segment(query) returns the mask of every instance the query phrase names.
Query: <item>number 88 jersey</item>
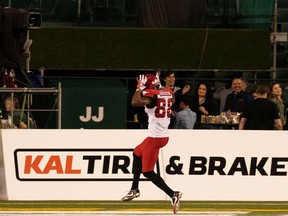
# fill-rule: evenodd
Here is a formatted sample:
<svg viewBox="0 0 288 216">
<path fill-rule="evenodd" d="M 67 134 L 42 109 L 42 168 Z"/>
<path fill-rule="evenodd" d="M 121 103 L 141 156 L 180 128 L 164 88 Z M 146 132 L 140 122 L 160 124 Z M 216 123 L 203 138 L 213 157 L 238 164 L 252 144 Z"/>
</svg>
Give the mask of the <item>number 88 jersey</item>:
<svg viewBox="0 0 288 216">
<path fill-rule="evenodd" d="M 146 89 L 142 92 L 142 96 L 144 97 L 148 97 L 152 99 L 152 103 L 146 106 L 145 107 L 145 112 L 147 113 L 148 117 L 148 136 L 151 137 L 168 137 L 168 127 L 170 123 L 171 114 L 172 110 L 173 99 L 174 95 L 173 91 L 167 88 L 156 90 L 158 89 Z"/>
</svg>

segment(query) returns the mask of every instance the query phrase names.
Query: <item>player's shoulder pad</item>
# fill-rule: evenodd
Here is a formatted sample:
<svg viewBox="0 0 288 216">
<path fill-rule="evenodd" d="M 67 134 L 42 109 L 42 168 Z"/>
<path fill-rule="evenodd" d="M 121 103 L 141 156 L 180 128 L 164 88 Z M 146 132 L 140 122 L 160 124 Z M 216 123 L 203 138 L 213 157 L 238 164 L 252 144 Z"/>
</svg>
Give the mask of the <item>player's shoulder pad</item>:
<svg viewBox="0 0 288 216">
<path fill-rule="evenodd" d="M 154 98 L 156 94 L 157 95 L 159 91 L 160 90 L 152 89 L 146 89 L 142 91 L 142 96 L 145 97 Z"/>
<path fill-rule="evenodd" d="M 165 91 L 167 92 L 173 96 L 174 94 L 174 92 L 169 88 L 167 88 L 165 87 L 160 90 Z"/>
</svg>

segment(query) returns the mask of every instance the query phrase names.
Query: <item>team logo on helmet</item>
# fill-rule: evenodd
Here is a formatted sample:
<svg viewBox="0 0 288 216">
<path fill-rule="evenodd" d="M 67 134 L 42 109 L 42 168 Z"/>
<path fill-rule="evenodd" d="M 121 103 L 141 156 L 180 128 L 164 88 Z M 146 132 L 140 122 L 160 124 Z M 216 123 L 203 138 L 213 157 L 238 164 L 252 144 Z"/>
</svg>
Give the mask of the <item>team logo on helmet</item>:
<svg viewBox="0 0 288 216">
<path fill-rule="evenodd" d="M 145 76 L 147 79 L 146 85 L 145 83 L 146 88 L 151 89 L 155 89 L 156 86 L 160 85 L 160 83 L 159 79 L 155 76 L 151 74 L 146 74 Z"/>
</svg>

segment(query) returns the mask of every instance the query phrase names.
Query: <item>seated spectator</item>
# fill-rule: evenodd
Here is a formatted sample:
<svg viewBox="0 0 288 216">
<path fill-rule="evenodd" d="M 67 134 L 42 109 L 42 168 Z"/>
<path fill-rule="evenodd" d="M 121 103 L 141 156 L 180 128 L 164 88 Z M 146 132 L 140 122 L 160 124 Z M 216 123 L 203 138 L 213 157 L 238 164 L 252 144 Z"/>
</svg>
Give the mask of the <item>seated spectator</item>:
<svg viewBox="0 0 288 216">
<path fill-rule="evenodd" d="M 7 97 L 4 102 L 6 111 L 7 111 L 7 115 L 6 117 L 9 121 L 9 117 L 10 119 L 13 111 L 13 116 L 12 123 L 18 128 L 24 129 L 28 128 L 28 119 L 27 115 L 23 112 L 19 111 L 20 105 L 19 106 L 19 101 L 18 99 L 14 97 L 13 100 L 13 105 L 12 103 L 12 99 L 11 97 Z M 36 125 L 35 121 L 31 118 L 29 118 L 29 128 L 37 128 Z M 16 110 L 17 109 L 19 110 Z"/>
<path fill-rule="evenodd" d="M 190 105 L 191 110 L 195 112 L 197 116 L 197 121 L 198 123 L 201 122 L 201 115 L 205 115 L 206 116 L 210 115 L 214 115 L 214 116 L 218 114 L 217 105 L 212 96 L 211 90 L 210 89 L 208 85 L 204 83 L 200 83 L 198 86 L 197 95 L 193 97 L 192 98 Z M 200 127 L 202 128 L 205 126 L 201 125 Z M 197 125 L 197 129 L 199 129 L 198 127 Z"/>
<path fill-rule="evenodd" d="M 279 111 L 275 103 L 266 98 L 269 92 L 269 86 L 265 84 L 258 84 L 257 89 L 257 99 L 256 99 L 250 103 L 249 103 L 244 107 L 242 116 L 240 121 L 239 128 L 241 130 L 245 129 L 256 130 L 275 130 L 273 129 L 281 130 L 283 126 L 279 115 Z"/>
<path fill-rule="evenodd" d="M 248 93 L 244 91 L 243 90 L 243 80 L 242 82 L 241 78 L 234 78 L 232 81 L 232 86 L 233 92 L 228 95 L 227 96 L 225 103 L 224 111 L 226 112 L 230 111 L 231 112 L 238 112 L 242 113 L 245 105 L 253 100 L 252 96 Z"/>
<path fill-rule="evenodd" d="M 196 121 L 196 113 L 192 111 L 191 110 L 189 107 L 190 100 L 190 96 L 188 95 L 182 95 L 179 99 L 179 103 L 180 111 L 176 113 L 175 118 L 174 130 L 175 129 L 193 129 Z"/>
</svg>

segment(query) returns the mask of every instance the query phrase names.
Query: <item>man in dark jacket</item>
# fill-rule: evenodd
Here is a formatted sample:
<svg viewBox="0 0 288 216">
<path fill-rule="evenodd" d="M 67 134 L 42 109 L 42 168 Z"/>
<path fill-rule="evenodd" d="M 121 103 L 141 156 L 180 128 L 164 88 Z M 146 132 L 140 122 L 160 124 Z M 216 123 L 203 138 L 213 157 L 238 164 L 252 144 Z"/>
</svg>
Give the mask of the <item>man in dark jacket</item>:
<svg viewBox="0 0 288 216">
<path fill-rule="evenodd" d="M 253 101 L 253 99 L 251 95 L 243 90 L 243 81 L 240 79 L 242 78 L 234 78 L 232 82 L 232 84 L 233 92 L 228 95 L 227 96 L 225 103 L 225 106 L 224 111 L 227 112 L 227 111 L 234 112 L 238 112 L 242 113 L 245 105 L 248 103 Z"/>
</svg>

